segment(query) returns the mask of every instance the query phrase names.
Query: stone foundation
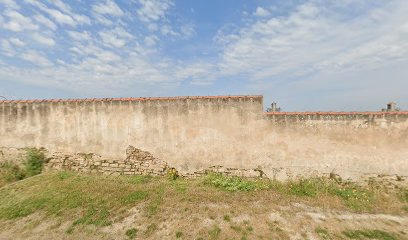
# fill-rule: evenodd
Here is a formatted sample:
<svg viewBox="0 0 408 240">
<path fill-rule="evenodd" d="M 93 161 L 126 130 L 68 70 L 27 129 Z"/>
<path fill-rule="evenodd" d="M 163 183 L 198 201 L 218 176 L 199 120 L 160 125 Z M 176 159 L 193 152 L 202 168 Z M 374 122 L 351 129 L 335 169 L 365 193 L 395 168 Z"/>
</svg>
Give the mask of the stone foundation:
<svg viewBox="0 0 408 240">
<path fill-rule="evenodd" d="M 280 181 L 294 180 L 302 178 L 315 177 L 319 177 L 337 179 L 343 181 L 348 181 L 351 179 L 343 179 L 338 175 L 332 172 L 327 173 L 314 171 L 308 175 L 295 174 L 292 168 L 273 168 L 273 175 L 266 175 L 262 168 L 249 169 L 225 167 L 226 166 L 213 166 L 193 172 L 177 172 L 178 169 L 171 166 L 166 162 L 155 157 L 150 153 L 134 147 L 130 145 L 126 150 L 126 159 L 106 159 L 97 154 L 89 153 L 77 153 L 73 154 L 57 152 L 50 153 L 44 148 L 40 149 L 47 157 L 43 171 L 63 170 L 110 175 L 142 175 L 163 176 L 167 175 L 170 171 L 175 171 L 179 176 L 189 178 L 199 177 L 211 173 L 221 174 L 227 176 L 236 176 L 248 178 L 267 178 Z M 408 187 L 408 176 L 376 174 L 362 174 L 359 179 L 352 181 L 358 183 L 363 186 L 373 182 L 392 188 Z M 24 161 L 26 154 L 26 148 L 0 148 L 0 162 L 11 160 L 19 165 Z"/>
</svg>

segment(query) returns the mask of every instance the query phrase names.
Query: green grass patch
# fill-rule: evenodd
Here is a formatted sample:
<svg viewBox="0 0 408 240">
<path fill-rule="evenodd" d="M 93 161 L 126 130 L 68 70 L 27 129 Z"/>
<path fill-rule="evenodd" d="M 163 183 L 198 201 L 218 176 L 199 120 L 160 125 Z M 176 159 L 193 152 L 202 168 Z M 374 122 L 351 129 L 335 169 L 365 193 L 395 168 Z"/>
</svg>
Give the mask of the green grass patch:
<svg viewBox="0 0 408 240">
<path fill-rule="evenodd" d="M 135 239 L 137 235 L 138 230 L 135 228 L 130 228 L 132 229 L 128 229 L 125 233 L 126 236 L 130 239 Z"/>
<path fill-rule="evenodd" d="M 254 180 L 233 176 L 224 176 L 220 174 L 210 174 L 204 177 L 204 184 L 214 186 L 216 187 L 224 190 L 233 192 L 238 191 L 243 191 L 245 192 L 270 188 L 268 181 L 266 181 L 259 179 Z"/>
<path fill-rule="evenodd" d="M 26 148 L 27 154 L 26 159 L 24 163 L 26 175 L 28 177 L 40 174 L 42 172 L 43 166 L 46 160 L 45 155 L 41 150 L 34 148 L 28 148 L 27 150 Z"/>
<path fill-rule="evenodd" d="M 379 230 L 347 230 L 342 232 L 343 234 L 344 235 L 350 239 L 369 239 L 388 240 L 397 240 L 397 238 L 391 233 Z"/>
<path fill-rule="evenodd" d="M 208 231 L 209 239 L 218 239 L 221 232 L 221 228 L 220 230 L 219 226 L 215 225 Z"/>
<path fill-rule="evenodd" d="M 182 237 L 183 233 L 181 231 L 177 231 L 176 234 L 176 238 L 178 239 Z"/>
<path fill-rule="evenodd" d="M 318 226 L 315 230 L 316 234 L 320 237 L 318 238 L 326 240 L 332 239 L 327 229 L 319 227 Z"/>
<path fill-rule="evenodd" d="M 1 187 L 9 183 L 21 180 L 21 179 L 25 178 L 26 174 L 24 170 L 16 164 L 12 162 L 8 161 L 0 163 L 0 187 Z"/>
</svg>

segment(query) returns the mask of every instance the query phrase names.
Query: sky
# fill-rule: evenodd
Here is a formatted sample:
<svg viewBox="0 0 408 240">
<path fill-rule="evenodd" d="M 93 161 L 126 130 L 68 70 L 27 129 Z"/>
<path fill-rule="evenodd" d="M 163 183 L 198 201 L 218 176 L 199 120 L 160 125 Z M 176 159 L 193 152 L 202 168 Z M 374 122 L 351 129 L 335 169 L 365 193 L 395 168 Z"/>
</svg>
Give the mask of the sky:
<svg viewBox="0 0 408 240">
<path fill-rule="evenodd" d="M 0 0 L 0 96 L 11 99 L 80 98 L 231 95 L 263 94 L 265 107 L 274 101 L 285 111 L 351 111 L 380 110 L 387 102 L 395 101 L 401 109 L 408 109 L 408 0 L 246 0 L 100 0 L 96 1 L 64 0 Z"/>
</svg>

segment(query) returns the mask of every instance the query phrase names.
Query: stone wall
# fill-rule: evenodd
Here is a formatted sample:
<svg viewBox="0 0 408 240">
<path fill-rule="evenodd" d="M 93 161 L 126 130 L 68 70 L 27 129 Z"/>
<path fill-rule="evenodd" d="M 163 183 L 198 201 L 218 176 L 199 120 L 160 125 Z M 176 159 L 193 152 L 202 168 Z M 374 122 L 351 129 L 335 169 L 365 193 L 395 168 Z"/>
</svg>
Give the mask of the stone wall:
<svg viewBox="0 0 408 240">
<path fill-rule="evenodd" d="M 85 154 L 81 153 L 73 154 L 69 154 L 57 152 L 50 154 L 45 167 L 46 170 L 65 170 L 85 172 L 121 175 L 152 175 L 161 176 L 165 175 L 170 168 L 166 162 L 156 158 L 150 153 L 136 148 L 130 145 L 126 150 L 126 158 L 117 160 L 111 159 L 106 159 L 96 154 Z"/>
<path fill-rule="evenodd" d="M 338 175 L 344 179 L 364 181 L 364 176 L 374 175 L 395 176 L 408 176 L 408 112 L 357 112 L 263 113 L 262 96 L 222 96 L 220 97 L 190 97 L 168 98 L 107 99 L 23 101 L 0 101 L 0 145 L 7 148 L 44 147 L 51 153 L 50 168 L 55 168 L 121 174 L 152 173 L 162 175 L 169 167 L 174 168 L 183 176 L 194 176 L 210 172 L 221 172 L 228 175 L 250 176 L 263 176 L 280 180 L 319 175 L 325 176 Z M 134 154 L 125 151 L 129 145 L 135 146 Z"/>
</svg>

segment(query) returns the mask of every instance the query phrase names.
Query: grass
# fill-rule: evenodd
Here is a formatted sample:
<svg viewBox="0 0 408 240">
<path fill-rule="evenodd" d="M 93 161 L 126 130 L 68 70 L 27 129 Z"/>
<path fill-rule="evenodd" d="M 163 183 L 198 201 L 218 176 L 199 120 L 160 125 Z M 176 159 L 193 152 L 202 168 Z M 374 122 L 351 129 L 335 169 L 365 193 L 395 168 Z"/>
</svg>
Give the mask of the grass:
<svg viewBox="0 0 408 240">
<path fill-rule="evenodd" d="M 114 215 L 122 209 L 148 199 L 148 193 L 142 189 L 142 184 L 133 182 L 139 182 L 142 177 L 136 177 L 137 181 L 133 178 L 122 177 L 114 178 L 110 178 L 102 176 L 86 175 L 80 175 L 70 172 L 60 172 L 55 174 L 42 176 L 29 182 L 21 183 L 21 187 L 30 190 L 23 194 L 19 191 L 9 191 L 5 189 L 0 190 L 1 195 L 0 200 L 0 219 L 7 219 L 9 220 L 26 216 L 38 211 L 41 211 L 49 216 L 64 216 L 73 220 L 71 226 L 66 232 L 72 233 L 77 225 L 83 225 L 106 226 L 111 224 Z M 13 198 L 13 202 L 8 200 Z"/>
<path fill-rule="evenodd" d="M 204 179 L 204 183 L 208 185 L 211 185 L 224 190 L 232 192 L 237 191 L 249 191 L 266 189 L 270 188 L 267 182 L 262 180 L 254 180 L 246 179 L 234 176 L 229 177 L 218 174 L 208 174 Z"/>
<path fill-rule="evenodd" d="M 23 179 L 29 177 L 40 174 L 42 172 L 43 166 L 46 160 L 44 153 L 40 149 L 32 148 L 26 148 L 26 157 L 23 163 L 23 166 L 20 166 L 14 162 L 10 161 L 0 162 L 0 187 L 1 187 L 9 183 L 18 181 Z"/>
<path fill-rule="evenodd" d="M 128 229 L 125 233 L 126 236 L 130 239 L 135 239 L 137 235 L 138 230 L 135 228 L 130 228 L 132 229 Z"/>
<path fill-rule="evenodd" d="M 223 190 L 231 192 L 245 192 L 261 190 L 274 190 L 282 194 L 302 197 L 315 198 L 322 196 L 335 196 L 340 198 L 350 209 L 358 211 L 370 210 L 374 204 L 374 192 L 349 182 L 342 183 L 334 180 L 319 178 L 302 179 L 285 183 L 263 179 L 246 179 L 238 177 L 229 177 L 217 174 L 210 174 L 204 178 L 204 184 L 210 185 Z M 408 195 L 408 191 L 400 194 L 405 199 Z"/>
<path fill-rule="evenodd" d="M 227 233 L 235 233 L 237 238 L 257 236 L 261 229 L 256 222 L 243 220 L 242 224 L 235 222 L 240 212 L 252 209 L 251 215 L 271 211 L 270 206 L 278 202 L 285 205 L 290 202 L 302 202 L 306 205 L 360 212 L 386 212 L 395 211 L 400 213 L 406 204 L 403 190 L 393 193 L 387 192 L 387 198 L 382 198 L 382 189 L 362 188 L 350 183 L 343 183 L 317 178 L 282 183 L 263 179 L 247 179 L 217 175 L 210 175 L 195 179 L 142 176 L 113 176 L 78 174 L 73 172 L 63 171 L 43 174 L 0 189 L 0 222 L 4 220 L 11 221 L 37 213 L 68 226 L 65 230 L 67 234 L 77 233 L 90 226 L 94 228 L 104 228 L 122 220 L 129 214 L 129 210 L 136 207 L 145 220 L 144 227 L 132 228 L 126 227 L 123 233 L 130 239 L 142 236 L 148 238 L 155 235 L 163 226 L 160 222 L 177 213 L 176 219 L 185 217 L 190 226 L 200 226 L 200 221 L 194 222 L 194 215 L 210 216 L 211 227 L 203 226 L 199 235 L 212 239 L 224 239 Z M 357 239 L 372 236 L 380 236 L 384 239 L 394 239 L 392 234 L 376 230 L 368 231 L 354 231 L 348 230 L 342 233 L 344 237 Z M 277 222 L 264 229 L 279 239 L 290 239 Z M 174 238 L 197 239 L 181 226 L 171 232 Z M 333 235 L 324 228 L 316 228 L 315 233 L 322 239 L 329 239 Z M 233 207 L 227 210 L 213 209 L 212 205 Z"/>
<path fill-rule="evenodd" d="M 208 232 L 209 239 L 218 239 L 221 232 L 221 230 L 219 226 L 218 225 L 214 225 Z"/>
<path fill-rule="evenodd" d="M 320 238 L 320 239 L 329 240 L 327 239 L 332 239 L 327 229 L 319 227 L 318 226 L 315 230 L 315 231 Z"/>
<path fill-rule="evenodd" d="M 343 234 L 344 235 L 350 239 L 368 239 L 387 240 L 397 240 L 397 238 L 392 234 L 384 231 L 378 230 L 346 230 L 342 232 Z"/>
</svg>

